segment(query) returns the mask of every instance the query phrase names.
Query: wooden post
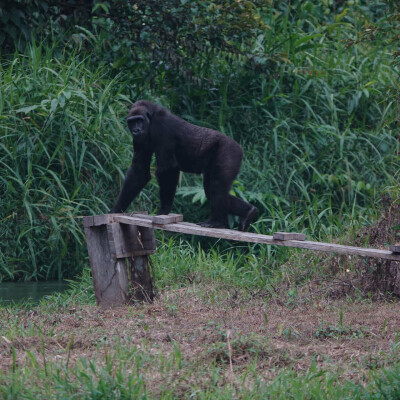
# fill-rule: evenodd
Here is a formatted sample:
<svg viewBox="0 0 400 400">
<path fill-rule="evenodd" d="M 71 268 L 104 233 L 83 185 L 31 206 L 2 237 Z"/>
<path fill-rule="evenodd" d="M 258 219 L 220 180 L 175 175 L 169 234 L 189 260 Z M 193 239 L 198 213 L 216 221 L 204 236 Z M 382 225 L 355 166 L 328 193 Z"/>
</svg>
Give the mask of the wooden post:
<svg viewBox="0 0 400 400">
<path fill-rule="evenodd" d="M 153 228 L 115 223 L 113 214 L 104 214 L 106 215 L 84 217 L 84 226 L 96 297 L 97 304 L 104 308 L 122 305 L 134 301 L 152 301 L 154 297 L 154 290 L 152 276 L 149 266 L 148 255 L 154 253 L 156 248 Z"/>
<path fill-rule="evenodd" d="M 136 300 L 149 302 L 153 302 L 154 296 L 153 279 L 149 265 L 149 261 L 147 256 L 140 256 L 136 257 L 129 258 L 129 263 L 130 281 L 132 285 L 131 290 L 131 297 Z"/>
</svg>

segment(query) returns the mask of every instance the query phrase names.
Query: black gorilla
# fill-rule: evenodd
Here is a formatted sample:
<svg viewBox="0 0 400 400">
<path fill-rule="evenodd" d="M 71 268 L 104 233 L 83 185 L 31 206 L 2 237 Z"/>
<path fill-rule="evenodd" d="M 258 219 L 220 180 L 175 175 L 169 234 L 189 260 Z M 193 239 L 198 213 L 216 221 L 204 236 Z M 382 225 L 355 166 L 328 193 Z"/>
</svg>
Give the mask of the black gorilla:
<svg viewBox="0 0 400 400">
<path fill-rule="evenodd" d="M 229 195 L 231 185 L 239 171 L 243 153 L 241 147 L 231 138 L 217 131 L 191 124 L 172 114 L 167 109 L 148 101 L 141 100 L 135 103 L 128 114 L 127 123 L 133 139 L 134 154 L 132 163 L 127 172 L 122 189 L 114 206 L 110 212 L 115 213 L 124 212 L 132 201 L 140 192 L 150 179 L 150 166 L 152 154 L 155 153 L 157 166 L 156 175 L 160 190 L 160 206 L 158 214 L 169 214 L 171 210 L 179 176 L 179 171 L 203 174 L 205 194 L 211 205 L 211 218 L 199 224 L 205 227 L 221 228 L 227 226 L 227 214 L 239 215 L 240 221 L 239 229 L 245 231 L 255 216 L 256 208 L 252 205 L 236 197 Z"/>
</svg>

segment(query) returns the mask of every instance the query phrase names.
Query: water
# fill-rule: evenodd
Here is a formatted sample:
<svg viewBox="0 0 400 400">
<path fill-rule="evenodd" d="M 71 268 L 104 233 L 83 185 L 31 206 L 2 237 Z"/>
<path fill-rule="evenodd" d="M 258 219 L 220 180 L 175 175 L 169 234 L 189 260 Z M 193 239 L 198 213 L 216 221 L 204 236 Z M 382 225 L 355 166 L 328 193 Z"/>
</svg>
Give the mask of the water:
<svg viewBox="0 0 400 400">
<path fill-rule="evenodd" d="M 68 288 L 68 282 L 60 281 L 45 281 L 41 282 L 8 282 L 0 283 L 0 302 L 5 303 L 17 302 L 30 299 L 34 302 L 38 302 L 43 296 L 51 294 L 55 292 L 62 292 Z"/>
</svg>

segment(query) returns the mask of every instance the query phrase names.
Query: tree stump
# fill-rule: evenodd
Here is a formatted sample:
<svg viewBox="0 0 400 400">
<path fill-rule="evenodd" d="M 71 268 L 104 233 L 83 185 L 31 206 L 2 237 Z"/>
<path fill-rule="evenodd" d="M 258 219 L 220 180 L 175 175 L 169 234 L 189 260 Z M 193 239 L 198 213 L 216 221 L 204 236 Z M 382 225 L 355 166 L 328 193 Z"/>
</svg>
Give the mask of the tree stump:
<svg viewBox="0 0 400 400">
<path fill-rule="evenodd" d="M 97 304 L 103 308 L 113 307 L 137 301 L 144 301 L 151 302 L 154 298 L 153 279 L 149 264 L 148 256 L 156 251 L 154 232 L 153 228 L 135 226 L 114 222 L 114 216 L 119 214 L 106 214 L 104 215 L 84 217 L 84 227 L 92 273 Z"/>
</svg>

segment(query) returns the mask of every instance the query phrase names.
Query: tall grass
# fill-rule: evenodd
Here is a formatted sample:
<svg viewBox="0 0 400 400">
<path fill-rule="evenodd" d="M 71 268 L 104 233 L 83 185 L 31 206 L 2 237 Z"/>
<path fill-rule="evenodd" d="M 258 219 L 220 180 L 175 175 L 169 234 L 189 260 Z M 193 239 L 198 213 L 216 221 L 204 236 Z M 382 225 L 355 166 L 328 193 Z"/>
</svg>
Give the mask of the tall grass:
<svg viewBox="0 0 400 400">
<path fill-rule="evenodd" d="M 129 102 L 125 94 L 126 83 L 121 75 L 111 78 L 104 65 L 94 67 L 88 59 L 81 59 L 74 53 L 68 55 L 52 48 L 32 43 L 24 54 L 16 54 L 12 60 L 3 62 L 0 67 L 0 109 L 2 115 L 0 121 L 0 183 L 1 201 L 0 280 L 21 277 L 26 279 L 61 278 L 65 275 L 73 275 L 80 271 L 85 262 L 82 245 L 84 241 L 79 216 L 108 211 L 110 197 L 115 196 L 119 188 L 117 178 L 126 166 L 130 149 L 129 137 L 121 123 L 120 116 L 125 113 Z"/>
</svg>

